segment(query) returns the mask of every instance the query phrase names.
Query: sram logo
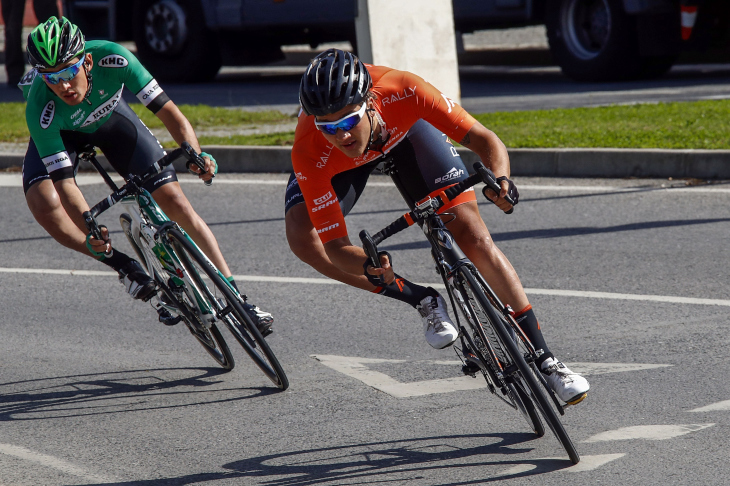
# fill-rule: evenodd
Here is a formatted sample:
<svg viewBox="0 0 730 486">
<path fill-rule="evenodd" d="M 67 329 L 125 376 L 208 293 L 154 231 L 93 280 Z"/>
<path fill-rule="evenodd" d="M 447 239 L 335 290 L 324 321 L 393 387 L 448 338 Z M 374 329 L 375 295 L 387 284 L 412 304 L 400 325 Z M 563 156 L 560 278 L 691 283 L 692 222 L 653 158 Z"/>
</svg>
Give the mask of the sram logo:
<svg viewBox="0 0 730 486">
<path fill-rule="evenodd" d="M 337 198 L 335 198 L 325 202 L 327 203 L 320 204 L 312 209 L 312 212 L 316 212 L 321 210 L 329 206 L 338 202 Z"/>
<path fill-rule="evenodd" d="M 322 204 L 332 198 L 332 193 L 330 190 L 328 193 L 323 196 L 319 198 L 314 199 L 314 204 L 318 205 Z"/>
<path fill-rule="evenodd" d="M 98 61 L 97 65 L 101 67 L 107 67 L 116 68 L 127 67 L 128 63 L 127 59 L 119 55 L 113 54 L 104 57 Z"/>
<path fill-rule="evenodd" d="M 460 178 L 464 173 L 463 169 L 458 170 L 454 167 L 448 172 L 443 176 L 435 179 L 435 183 L 445 182 Z"/>
<path fill-rule="evenodd" d="M 55 101 L 51 100 L 45 106 L 41 113 L 40 120 L 40 125 L 42 129 L 46 129 L 50 126 L 55 114 Z"/>
<path fill-rule="evenodd" d="M 335 224 L 317 230 L 318 233 L 323 233 L 339 227 L 339 223 L 335 223 Z"/>
</svg>

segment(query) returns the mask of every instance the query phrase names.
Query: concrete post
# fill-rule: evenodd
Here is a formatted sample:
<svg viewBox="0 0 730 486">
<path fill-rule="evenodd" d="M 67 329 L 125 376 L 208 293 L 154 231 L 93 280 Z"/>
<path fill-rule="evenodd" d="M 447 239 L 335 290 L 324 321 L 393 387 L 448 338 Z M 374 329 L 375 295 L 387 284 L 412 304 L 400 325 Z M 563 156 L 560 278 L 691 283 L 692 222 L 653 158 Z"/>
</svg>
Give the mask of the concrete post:
<svg viewBox="0 0 730 486">
<path fill-rule="evenodd" d="M 454 101 L 460 102 L 460 91 L 455 34 L 453 20 L 452 0 L 358 0 L 359 13 L 355 23 L 359 57 L 366 63 L 386 66 L 415 73 L 433 85 Z"/>
</svg>

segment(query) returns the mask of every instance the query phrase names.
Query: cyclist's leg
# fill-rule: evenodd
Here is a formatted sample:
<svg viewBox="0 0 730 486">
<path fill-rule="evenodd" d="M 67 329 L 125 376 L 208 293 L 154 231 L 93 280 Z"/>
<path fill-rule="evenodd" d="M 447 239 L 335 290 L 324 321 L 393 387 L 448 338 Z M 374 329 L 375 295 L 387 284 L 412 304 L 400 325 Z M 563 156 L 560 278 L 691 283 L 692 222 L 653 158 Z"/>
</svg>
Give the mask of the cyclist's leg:
<svg viewBox="0 0 730 486">
<path fill-rule="evenodd" d="M 126 176 L 130 173 L 141 175 L 155 162 L 164 155 L 164 151 L 156 138 L 127 104 L 121 99 L 110 118 L 94 135 L 94 144 L 102 150 L 113 167 L 121 175 Z M 230 277 L 231 273 L 220 251 L 216 238 L 205 222 L 196 212 L 184 194 L 177 180 L 174 169 L 170 166 L 162 173 L 146 183 L 145 188 L 150 191 L 157 202 L 170 219 L 179 223 L 224 275 Z"/>
<path fill-rule="evenodd" d="M 86 244 L 87 231 L 82 216 L 89 208 L 74 179 L 73 157 L 74 153 L 65 151 L 57 159 L 62 161 L 47 168 L 40 157 L 34 143 L 31 138 L 23 166 L 23 184 L 28 206 L 37 222 L 58 242 L 64 246 L 95 259 L 100 258 L 91 254 Z M 103 257 L 102 262 L 118 272 L 129 293 L 134 297 L 145 300 L 151 296 L 155 289 L 155 283 L 138 268 L 138 263 L 116 249 L 109 257 Z M 69 145 L 68 140 L 63 141 Z"/>
</svg>

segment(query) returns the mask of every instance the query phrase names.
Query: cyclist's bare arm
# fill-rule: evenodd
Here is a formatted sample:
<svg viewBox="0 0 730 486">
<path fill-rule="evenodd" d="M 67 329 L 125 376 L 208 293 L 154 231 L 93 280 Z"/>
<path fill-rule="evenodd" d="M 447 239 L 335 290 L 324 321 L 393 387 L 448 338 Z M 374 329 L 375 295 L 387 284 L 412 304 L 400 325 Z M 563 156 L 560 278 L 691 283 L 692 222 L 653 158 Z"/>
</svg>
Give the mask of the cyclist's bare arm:
<svg viewBox="0 0 730 486">
<path fill-rule="evenodd" d="M 325 250 L 332 263 L 342 271 L 355 275 L 362 275 L 364 270 L 363 266 L 365 262 L 369 260 L 364 250 L 360 247 L 352 245 L 348 237 L 342 237 L 330 241 L 324 244 Z M 371 275 L 383 276 L 386 284 L 392 283 L 395 279 L 394 272 L 387 257 L 384 254 L 381 258 L 381 264 L 382 268 L 374 268 L 370 267 L 368 271 Z"/>
<path fill-rule="evenodd" d="M 184 141 L 188 142 L 196 152 L 200 153 L 201 151 L 197 137 L 192 126 L 189 121 L 176 105 L 170 100 L 155 114 L 163 123 L 170 134 L 179 145 Z M 215 171 L 215 162 L 204 156 L 206 174 L 200 177 L 204 180 L 209 180 L 213 178 Z M 198 172 L 199 170 L 196 166 L 191 166 L 193 171 Z"/>
<path fill-rule="evenodd" d="M 477 121 L 459 143 L 468 148 L 477 154 L 485 165 L 498 177 L 510 177 L 510 165 L 509 158 L 506 147 L 496 134 Z M 506 212 L 512 206 L 503 199 L 507 192 L 509 187 L 508 182 L 503 180 L 501 183 L 502 190 L 497 201 L 493 200 L 499 208 Z M 492 194 L 491 191 L 487 194 Z"/>
</svg>

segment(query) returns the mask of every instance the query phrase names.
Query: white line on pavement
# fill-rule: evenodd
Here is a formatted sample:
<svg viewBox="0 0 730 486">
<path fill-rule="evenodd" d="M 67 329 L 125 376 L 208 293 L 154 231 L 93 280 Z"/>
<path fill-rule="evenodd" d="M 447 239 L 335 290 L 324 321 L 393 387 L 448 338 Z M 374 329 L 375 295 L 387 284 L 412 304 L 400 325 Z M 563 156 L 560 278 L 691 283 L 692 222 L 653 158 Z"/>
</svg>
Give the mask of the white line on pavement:
<svg viewBox="0 0 730 486">
<path fill-rule="evenodd" d="M 366 385 L 397 398 L 406 398 L 436 394 L 479 389 L 486 387 L 486 382 L 482 380 L 476 380 L 471 377 L 463 376 L 441 379 L 427 380 L 404 383 L 384 373 L 370 369 L 368 365 L 383 363 L 406 363 L 405 360 L 366 358 L 329 355 L 310 355 L 327 367 L 360 381 Z M 575 371 L 586 375 L 644 370 L 666 367 L 672 365 L 654 364 L 590 363 L 576 363 L 570 362 L 570 367 Z M 462 366 L 461 361 L 437 361 L 427 360 L 433 364 L 456 366 Z"/>
<path fill-rule="evenodd" d="M 91 481 L 99 483 L 111 483 L 116 481 L 109 478 L 90 473 L 61 459 L 48 455 L 35 452 L 26 448 L 17 446 L 10 444 L 0 444 L 0 453 L 12 456 L 58 470 L 65 473 Z"/>
<path fill-rule="evenodd" d="M 597 186 L 545 185 L 520 184 L 518 189 L 528 191 L 569 192 L 619 192 L 623 193 L 640 192 L 654 192 L 661 193 L 667 191 L 693 193 L 704 193 L 725 194 L 730 193 L 730 188 L 708 186 L 704 185 L 700 186 L 640 187 Z M 270 185 L 279 186 L 287 184 L 289 178 L 273 179 L 251 179 L 227 178 L 223 175 L 215 178 L 215 184 L 237 184 Z M 10 173 L 8 174 L 0 174 L 0 187 L 22 187 L 21 173 Z M 99 184 L 105 184 L 98 174 L 79 174 L 76 178 L 77 184 L 81 186 Z M 200 184 L 199 180 L 186 174 L 179 174 L 179 183 L 184 184 Z M 369 181 L 367 186 L 378 187 L 395 187 L 391 181 Z M 118 184 L 122 183 L 121 177 L 113 174 L 114 181 Z"/>
<path fill-rule="evenodd" d="M 730 306 L 730 300 L 653 295 L 616 293 L 570 290 L 525 288 L 526 293 L 532 295 L 543 295 L 600 299 L 627 300 L 681 304 L 723 306 Z M 262 282 L 292 284 L 343 285 L 339 282 L 325 278 L 313 278 L 268 276 L 234 275 L 235 279 L 239 281 Z M 108 271 L 75 270 L 65 269 L 42 269 L 22 268 L 0 267 L 0 273 L 45 274 L 83 276 L 117 276 L 116 272 Z M 443 289 L 444 285 L 440 283 L 419 283 L 420 285 Z"/>
<path fill-rule="evenodd" d="M 706 424 L 662 425 L 652 425 L 625 427 L 597 434 L 581 442 L 595 442 L 636 439 L 653 440 L 665 440 L 701 430 L 716 425 L 713 423 Z"/>
<path fill-rule="evenodd" d="M 722 411 L 726 411 L 730 410 L 730 400 L 726 400 L 724 401 L 716 402 L 716 403 L 705 406 L 688 411 L 690 412 L 701 412 Z"/>
</svg>

